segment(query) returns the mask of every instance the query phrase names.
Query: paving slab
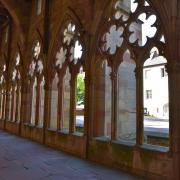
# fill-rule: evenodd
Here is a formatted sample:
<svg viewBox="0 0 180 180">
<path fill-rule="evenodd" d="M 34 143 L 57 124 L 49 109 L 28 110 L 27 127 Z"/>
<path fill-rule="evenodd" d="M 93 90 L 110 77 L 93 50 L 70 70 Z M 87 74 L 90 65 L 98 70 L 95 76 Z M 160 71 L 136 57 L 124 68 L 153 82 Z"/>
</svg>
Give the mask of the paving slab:
<svg viewBox="0 0 180 180">
<path fill-rule="evenodd" d="M 142 180 L 142 178 L 136 177 L 123 172 L 102 166 L 89 161 L 83 160 L 60 151 L 57 151 L 40 144 L 16 136 L 0 130 L 0 180 Z"/>
</svg>

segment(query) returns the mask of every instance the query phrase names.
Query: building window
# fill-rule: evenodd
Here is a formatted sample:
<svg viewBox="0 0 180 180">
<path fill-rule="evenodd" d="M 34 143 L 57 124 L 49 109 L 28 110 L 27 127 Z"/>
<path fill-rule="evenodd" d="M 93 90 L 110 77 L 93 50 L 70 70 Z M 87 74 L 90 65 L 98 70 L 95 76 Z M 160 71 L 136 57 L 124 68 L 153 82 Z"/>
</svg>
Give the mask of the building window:
<svg viewBox="0 0 180 180">
<path fill-rule="evenodd" d="M 149 79 L 150 78 L 150 74 L 151 70 L 145 70 L 145 79 Z"/>
<path fill-rule="evenodd" d="M 161 77 L 163 77 L 167 76 L 167 72 L 166 72 L 165 68 L 161 68 Z"/>
<path fill-rule="evenodd" d="M 36 11 L 37 15 L 40 15 L 42 10 L 42 0 L 36 0 Z"/>
<path fill-rule="evenodd" d="M 152 90 L 146 90 L 146 99 L 152 99 Z"/>
</svg>

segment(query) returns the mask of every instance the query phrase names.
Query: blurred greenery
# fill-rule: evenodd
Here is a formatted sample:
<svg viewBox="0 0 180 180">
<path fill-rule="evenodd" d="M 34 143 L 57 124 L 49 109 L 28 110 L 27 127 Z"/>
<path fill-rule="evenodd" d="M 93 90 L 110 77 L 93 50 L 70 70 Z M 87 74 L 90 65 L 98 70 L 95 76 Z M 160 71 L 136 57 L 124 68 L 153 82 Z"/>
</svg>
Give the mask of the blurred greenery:
<svg viewBox="0 0 180 180">
<path fill-rule="evenodd" d="M 85 92 L 85 88 L 84 77 L 85 77 L 84 73 L 80 74 L 80 72 L 77 77 L 77 90 L 76 94 L 77 104 L 80 105 L 84 105 Z"/>
</svg>

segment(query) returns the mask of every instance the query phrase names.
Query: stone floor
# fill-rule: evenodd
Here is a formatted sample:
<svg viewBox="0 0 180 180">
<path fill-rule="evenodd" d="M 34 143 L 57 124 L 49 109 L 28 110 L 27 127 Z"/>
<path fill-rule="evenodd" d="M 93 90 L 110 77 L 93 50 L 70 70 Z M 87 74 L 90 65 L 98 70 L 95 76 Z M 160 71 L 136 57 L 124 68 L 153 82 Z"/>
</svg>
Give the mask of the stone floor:
<svg viewBox="0 0 180 180">
<path fill-rule="evenodd" d="M 91 162 L 86 161 L 49 148 L 31 141 L 14 136 L 0 130 L 0 180 L 137 180 L 141 178 L 134 177 L 123 172 L 118 171 L 95 164 Z"/>
</svg>

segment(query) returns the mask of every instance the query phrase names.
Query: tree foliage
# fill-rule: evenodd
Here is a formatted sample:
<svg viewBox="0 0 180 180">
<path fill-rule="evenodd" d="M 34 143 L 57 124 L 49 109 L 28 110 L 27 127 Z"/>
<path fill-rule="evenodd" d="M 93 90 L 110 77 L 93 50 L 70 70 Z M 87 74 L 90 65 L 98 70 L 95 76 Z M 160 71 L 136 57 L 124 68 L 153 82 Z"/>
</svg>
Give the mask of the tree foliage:
<svg viewBox="0 0 180 180">
<path fill-rule="evenodd" d="M 84 75 L 85 74 L 78 74 L 77 79 L 77 87 L 76 98 L 78 103 L 84 104 L 85 90 Z"/>
</svg>

